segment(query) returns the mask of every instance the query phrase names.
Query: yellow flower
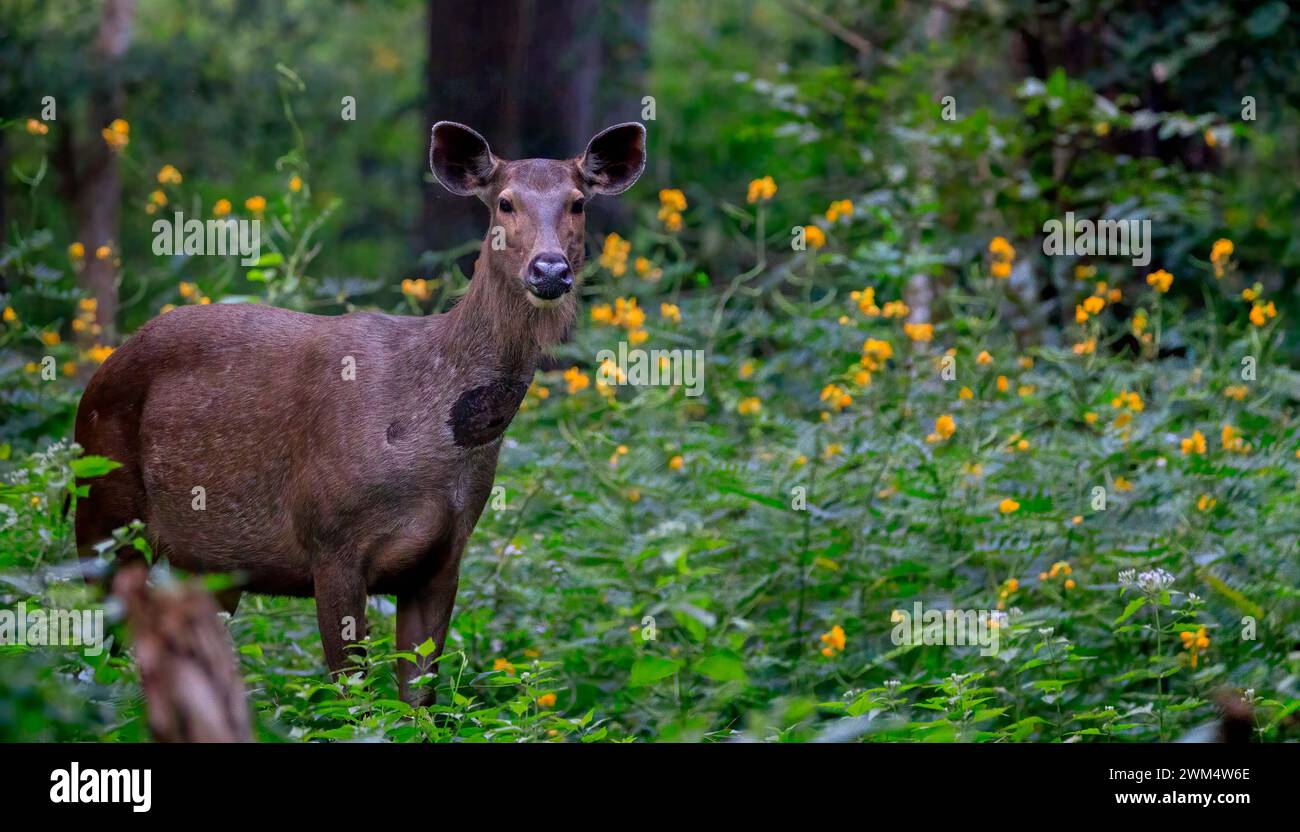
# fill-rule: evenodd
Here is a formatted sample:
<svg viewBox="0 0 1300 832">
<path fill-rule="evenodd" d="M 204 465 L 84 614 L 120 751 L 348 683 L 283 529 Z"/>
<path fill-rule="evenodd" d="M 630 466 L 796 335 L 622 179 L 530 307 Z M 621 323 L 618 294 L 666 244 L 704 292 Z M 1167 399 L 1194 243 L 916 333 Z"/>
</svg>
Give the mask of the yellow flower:
<svg viewBox="0 0 1300 832">
<path fill-rule="evenodd" d="M 1084 300 L 1083 307 L 1089 314 L 1095 315 L 1102 311 L 1105 305 L 1104 298 L 1093 295 Z"/>
<path fill-rule="evenodd" d="M 74 242 L 68 246 L 69 257 L 74 260 L 79 260 L 85 257 L 85 250 L 84 245 L 80 242 Z"/>
<path fill-rule="evenodd" d="M 101 134 L 105 142 L 111 151 L 118 152 L 129 144 L 129 136 L 130 126 L 126 120 L 119 118 L 112 121 L 108 127 L 101 130 Z"/>
<path fill-rule="evenodd" d="M 1163 269 L 1161 269 L 1148 275 L 1146 279 L 1147 283 L 1156 289 L 1159 293 L 1167 293 L 1173 281 L 1173 275 Z"/>
<path fill-rule="evenodd" d="M 740 366 L 738 370 L 738 375 L 742 380 L 746 380 L 752 377 L 755 371 L 755 363 L 751 360 L 745 360 Z"/>
<path fill-rule="evenodd" d="M 247 199 L 244 204 L 247 211 L 259 216 L 265 209 L 266 205 L 266 199 L 258 194 Z"/>
<path fill-rule="evenodd" d="M 628 332 L 628 341 L 631 345 L 635 346 L 645 342 L 649 336 L 647 331 L 643 329 L 633 329 Z"/>
<path fill-rule="evenodd" d="M 1096 275 L 1097 270 L 1095 266 L 1079 264 L 1074 267 L 1074 276 L 1076 280 L 1089 280 Z"/>
<path fill-rule="evenodd" d="M 1012 265 L 1016 255 L 1015 250 L 1005 237 L 997 236 L 990 241 L 988 248 L 992 256 L 991 272 L 994 277 L 1000 279 L 1006 279 L 1011 275 Z"/>
<path fill-rule="evenodd" d="M 1241 295 L 1242 299 L 1248 302 L 1252 302 L 1259 298 L 1259 290 L 1254 287 L 1249 287 L 1242 290 Z"/>
<path fill-rule="evenodd" d="M 823 450 L 822 457 L 827 460 L 831 459 L 840 454 L 843 449 L 841 444 L 837 443 L 829 443 Z"/>
<path fill-rule="evenodd" d="M 959 399 L 964 400 L 968 400 L 973 399 L 974 395 L 970 387 L 964 385 L 959 392 Z"/>
<path fill-rule="evenodd" d="M 927 438 L 927 442 L 935 443 L 949 439 L 955 432 L 956 426 L 954 418 L 950 415 L 945 414 L 940 416 L 935 420 L 933 432 Z"/>
<path fill-rule="evenodd" d="M 405 279 L 402 281 L 401 288 L 403 294 L 417 301 L 425 302 L 431 299 L 434 288 L 437 286 L 437 280 L 427 280 L 424 278 L 417 278 L 415 279 Z"/>
<path fill-rule="evenodd" d="M 1217 504 L 1217 500 L 1207 495 L 1202 494 L 1197 501 L 1197 509 L 1202 512 L 1208 511 L 1214 508 Z"/>
<path fill-rule="evenodd" d="M 1114 482 L 1114 486 L 1118 491 L 1123 492 L 1131 491 L 1133 487 L 1132 483 L 1122 476 L 1120 476 L 1115 478 Z"/>
<path fill-rule="evenodd" d="M 1098 419 L 1098 415 L 1094 412 L 1090 411 L 1084 414 L 1084 419 L 1087 424 L 1092 425 L 1096 423 Z"/>
<path fill-rule="evenodd" d="M 616 233 L 611 233 L 605 239 L 599 261 L 600 265 L 616 277 L 622 276 L 626 271 L 627 261 L 631 248 L 631 244 Z"/>
<path fill-rule="evenodd" d="M 868 287 L 858 291 L 854 291 L 850 293 L 850 298 L 856 302 L 860 311 L 869 317 L 876 317 L 881 315 L 881 309 L 876 305 L 875 298 L 875 291 L 873 287 Z"/>
<path fill-rule="evenodd" d="M 232 206 L 229 200 L 222 198 L 215 203 L 213 209 L 213 215 L 216 217 L 222 217 L 226 216 L 231 212 Z"/>
<path fill-rule="evenodd" d="M 625 496 L 628 501 L 634 503 L 639 502 L 641 495 L 639 489 L 631 488 L 625 492 Z"/>
<path fill-rule="evenodd" d="M 910 310 L 906 303 L 899 301 L 890 301 L 885 304 L 883 308 L 883 315 L 887 318 L 901 318 L 905 317 L 909 314 Z"/>
<path fill-rule="evenodd" d="M 72 361 L 66 361 L 61 366 L 61 371 L 64 376 L 71 377 L 76 375 L 77 364 Z"/>
<path fill-rule="evenodd" d="M 803 227 L 806 243 L 814 249 L 819 249 L 824 246 L 826 242 L 826 238 L 825 234 L 821 228 L 815 225 L 807 225 Z"/>
<path fill-rule="evenodd" d="M 751 204 L 762 201 L 767 201 L 773 198 L 777 191 L 777 185 L 771 176 L 765 176 L 760 179 L 754 179 L 749 183 L 747 195 L 747 202 Z"/>
<path fill-rule="evenodd" d="M 762 407 L 760 400 L 756 397 L 748 397 L 743 399 L 738 403 L 737 410 L 742 415 L 748 415 L 760 413 Z"/>
<path fill-rule="evenodd" d="M 674 232 L 679 231 L 682 226 L 682 212 L 686 210 L 687 202 L 683 192 L 678 189 L 664 189 L 659 192 L 661 206 L 658 212 L 658 217 L 668 230 Z"/>
<path fill-rule="evenodd" d="M 1244 454 L 1249 452 L 1249 447 L 1245 442 L 1238 429 L 1230 425 L 1226 424 L 1222 426 L 1221 435 L 1221 443 L 1225 451 L 1236 453 Z"/>
<path fill-rule="evenodd" d="M 539 708 L 545 709 L 549 709 L 555 706 L 557 699 L 556 694 L 552 693 L 546 693 L 537 697 L 536 701 Z"/>
<path fill-rule="evenodd" d="M 680 471 L 684 466 L 684 458 L 680 455 L 674 455 L 669 461 L 669 468 L 674 471 Z"/>
<path fill-rule="evenodd" d="M 821 401 L 829 403 L 829 406 L 838 412 L 844 408 L 852 405 L 852 399 L 844 388 L 834 384 L 828 384 L 822 390 L 820 394 Z"/>
<path fill-rule="evenodd" d="M 979 365 L 988 365 L 993 363 L 993 359 L 991 355 L 988 351 L 981 351 L 976 358 L 976 363 Z"/>
<path fill-rule="evenodd" d="M 659 196 L 661 207 L 680 212 L 687 209 L 687 201 L 683 192 L 679 189 L 664 189 L 659 191 Z"/>
<path fill-rule="evenodd" d="M 892 346 L 886 341 L 869 338 L 863 342 L 863 351 L 862 366 L 869 371 L 875 371 L 880 369 L 886 361 L 893 356 Z"/>
<path fill-rule="evenodd" d="M 44 344 L 51 347 L 60 344 L 61 340 L 59 333 L 55 331 L 48 330 L 41 333 L 41 339 Z"/>
<path fill-rule="evenodd" d="M 847 199 L 843 199 L 831 203 L 825 213 L 826 219 L 831 222 L 835 222 L 841 217 L 851 216 L 854 211 L 854 207 L 851 201 Z"/>
<path fill-rule="evenodd" d="M 1250 322 L 1257 327 L 1261 327 L 1265 325 L 1268 319 L 1275 318 L 1277 313 L 1273 302 L 1269 301 L 1266 305 L 1255 301 L 1249 315 Z"/>
<path fill-rule="evenodd" d="M 828 631 L 820 636 L 820 642 L 824 645 L 821 650 L 822 654 L 828 657 L 832 657 L 845 649 L 846 643 L 846 634 L 841 625 L 836 624 Z"/>
<path fill-rule="evenodd" d="M 634 260 L 635 270 L 638 275 L 644 279 L 652 282 L 657 281 L 661 278 L 663 272 L 661 268 L 655 266 L 653 262 L 647 258 L 639 256 Z"/>
<path fill-rule="evenodd" d="M 1010 514 L 1019 510 L 1021 506 L 1019 502 L 1011 498 L 1004 498 L 998 505 L 998 511 L 1003 514 Z"/>
<path fill-rule="evenodd" d="M 1083 517 L 1080 515 L 1075 515 L 1071 520 L 1072 525 L 1081 525 L 1083 521 Z"/>
<path fill-rule="evenodd" d="M 1196 632 L 1184 631 L 1179 633 L 1184 649 L 1189 651 L 1191 668 L 1197 668 L 1198 654 L 1208 648 L 1210 644 L 1205 627 L 1201 625 Z"/>
<path fill-rule="evenodd" d="M 288 187 L 292 192 L 297 193 L 301 191 L 303 185 L 303 181 L 298 175 L 294 175 L 288 183 Z"/>
<path fill-rule="evenodd" d="M 18 320 L 16 311 L 11 307 L 5 307 L 3 314 L 3 321 L 6 323 L 13 323 Z"/>
<path fill-rule="evenodd" d="M 1104 137 L 1108 135 L 1110 131 L 1110 126 L 1108 122 L 1098 122 L 1093 124 L 1093 130 L 1096 135 L 1100 137 Z"/>
<path fill-rule="evenodd" d="M 88 357 L 96 364 L 101 364 L 113 353 L 114 347 L 96 344 L 87 353 Z"/>
<path fill-rule="evenodd" d="M 1134 314 L 1131 321 L 1131 329 L 1134 335 L 1140 337 L 1143 333 L 1148 323 L 1148 318 L 1146 312 L 1142 309 L 1138 309 Z"/>
<path fill-rule="evenodd" d="M 1233 399 L 1237 401 L 1242 401 L 1248 393 L 1248 388 L 1244 385 L 1233 385 L 1224 388 L 1223 393 L 1225 397 Z"/>
<path fill-rule="evenodd" d="M 1090 355 L 1095 353 L 1096 345 L 1096 338 L 1089 338 L 1082 342 L 1076 343 L 1071 347 L 1075 355 Z"/>
<path fill-rule="evenodd" d="M 49 127 L 44 122 L 34 119 L 28 119 L 26 122 L 26 132 L 32 135 L 47 135 Z"/>
<path fill-rule="evenodd" d="M 101 245 L 96 249 L 95 254 L 96 258 L 100 260 L 106 260 L 110 258 L 112 254 L 112 250 L 110 246 L 106 245 Z"/>
<path fill-rule="evenodd" d="M 506 659 L 501 657 L 494 659 L 493 670 L 499 672 L 503 672 L 509 675 L 515 675 L 516 670 L 513 664 Z"/>
<path fill-rule="evenodd" d="M 999 392 L 1006 393 L 1009 388 L 1009 379 L 1004 375 L 999 375 L 996 380 L 996 386 Z"/>
<path fill-rule="evenodd" d="M 997 236 L 990 241 L 988 248 L 989 252 L 995 257 L 1006 260 L 1014 259 L 1016 255 L 1015 249 L 1011 245 L 1005 237 Z"/>
<path fill-rule="evenodd" d="M 178 292 L 182 298 L 188 299 L 196 295 L 197 289 L 195 285 L 187 282 L 181 282 L 178 286 Z"/>
<path fill-rule="evenodd" d="M 904 332 L 915 342 L 928 342 L 932 340 L 933 334 L 933 326 L 928 323 L 909 323 L 903 325 Z"/>
<path fill-rule="evenodd" d="M 1143 401 L 1138 393 L 1125 390 L 1113 398 L 1111 402 L 1112 407 L 1116 409 L 1122 409 L 1126 407 L 1131 410 L 1137 412 L 1143 411 L 1145 406 Z"/>
<path fill-rule="evenodd" d="M 168 199 L 166 195 L 161 189 L 152 191 L 149 197 L 151 205 L 161 207 L 167 205 Z"/>
<path fill-rule="evenodd" d="M 180 184 L 183 180 L 182 175 L 174 166 L 167 164 L 160 169 L 157 175 L 157 181 L 161 184 Z"/>
<path fill-rule="evenodd" d="M 1234 244 L 1230 240 L 1221 238 L 1215 241 L 1212 247 L 1210 258 L 1215 272 L 1216 279 L 1222 278 L 1225 272 L 1227 264 L 1231 256 L 1234 252 Z"/>
<path fill-rule="evenodd" d="M 1206 453 L 1206 440 L 1203 434 L 1198 430 L 1189 437 L 1184 438 L 1180 440 L 1180 447 L 1182 455 L 1202 455 Z"/>
<path fill-rule="evenodd" d="M 574 394 L 588 387 L 590 383 L 590 379 L 575 366 L 565 371 L 563 375 L 569 393 Z"/>
<path fill-rule="evenodd" d="M 661 316 L 665 319 L 677 323 L 681 323 L 681 315 L 678 305 L 667 303 L 661 303 Z"/>
<path fill-rule="evenodd" d="M 794 459 L 794 465 L 797 467 L 803 466 L 807 463 L 807 459 L 806 455 L 800 454 Z M 1298 450 L 1296 455 L 1300 456 L 1300 450 Z"/>
</svg>

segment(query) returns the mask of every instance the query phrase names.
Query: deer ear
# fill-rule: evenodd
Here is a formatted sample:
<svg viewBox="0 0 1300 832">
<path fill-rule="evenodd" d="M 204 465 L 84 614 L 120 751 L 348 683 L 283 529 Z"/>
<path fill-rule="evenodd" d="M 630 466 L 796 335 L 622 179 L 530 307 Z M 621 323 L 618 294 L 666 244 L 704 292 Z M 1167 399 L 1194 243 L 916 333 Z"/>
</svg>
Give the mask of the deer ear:
<svg viewBox="0 0 1300 832">
<path fill-rule="evenodd" d="M 430 153 L 430 165 L 435 178 L 449 191 L 458 195 L 478 195 L 486 188 L 497 165 L 497 159 L 493 155 L 486 140 L 478 133 L 465 125 L 447 121 L 441 121 L 433 126 Z"/>
<path fill-rule="evenodd" d="M 635 183 L 644 169 L 646 156 L 646 130 L 640 123 L 629 122 L 607 128 L 592 138 L 578 163 L 583 180 L 593 193 L 609 195 L 620 194 Z"/>
</svg>

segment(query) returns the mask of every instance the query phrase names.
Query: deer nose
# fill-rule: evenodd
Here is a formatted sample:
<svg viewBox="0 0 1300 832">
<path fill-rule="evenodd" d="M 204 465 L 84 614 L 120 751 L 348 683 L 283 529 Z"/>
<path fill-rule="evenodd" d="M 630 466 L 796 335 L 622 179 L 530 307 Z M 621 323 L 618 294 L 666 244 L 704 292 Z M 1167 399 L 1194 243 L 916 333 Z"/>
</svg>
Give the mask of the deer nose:
<svg viewBox="0 0 1300 832">
<path fill-rule="evenodd" d="M 529 290 L 536 296 L 545 300 L 555 300 L 571 290 L 573 283 L 573 274 L 566 258 L 559 254 L 545 253 L 534 257 L 529 265 L 527 280 Z"/>
</svg>

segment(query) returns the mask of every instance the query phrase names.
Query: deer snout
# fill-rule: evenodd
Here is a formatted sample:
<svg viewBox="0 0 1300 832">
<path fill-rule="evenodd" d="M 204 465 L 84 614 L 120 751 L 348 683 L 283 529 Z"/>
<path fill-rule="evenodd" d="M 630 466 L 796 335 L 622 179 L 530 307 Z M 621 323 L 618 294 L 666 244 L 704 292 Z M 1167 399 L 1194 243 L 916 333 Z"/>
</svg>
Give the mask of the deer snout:
<svg viewBox="0 0 1300 832">
<path fill-rule="evenodd" d="M 529 265 L 526 280 L 529 291 L 535 296 L 543 300 L 555 300 L 571 290 L 573 283 L 573 273 L 566 258 L 562 255 L 554 253 L 543 253 L 533 258 Z"/>
</svg>

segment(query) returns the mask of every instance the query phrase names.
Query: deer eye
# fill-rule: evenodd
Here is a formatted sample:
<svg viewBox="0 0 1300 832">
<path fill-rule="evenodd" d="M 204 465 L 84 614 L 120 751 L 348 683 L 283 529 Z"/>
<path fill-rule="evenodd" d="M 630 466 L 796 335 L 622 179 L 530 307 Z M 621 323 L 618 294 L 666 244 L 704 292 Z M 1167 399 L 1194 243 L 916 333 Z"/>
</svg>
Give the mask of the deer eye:
<svg viewBox="0 0 1300 832">
<path fill-rule="evenodd" d="M 585 201 L 581 198 L 577 198 L 572 204 L 570 210 L 574 214 L 579 214 L 583 213 L 585 206 Z"/>
<path fill-rule="evenodd" d="M 510 201 L 505 198 L 501 198 L 498 205 L 498 209 L 500 213 L 508 214 L 513 212 L 513 207 Z"/>
</svg>

